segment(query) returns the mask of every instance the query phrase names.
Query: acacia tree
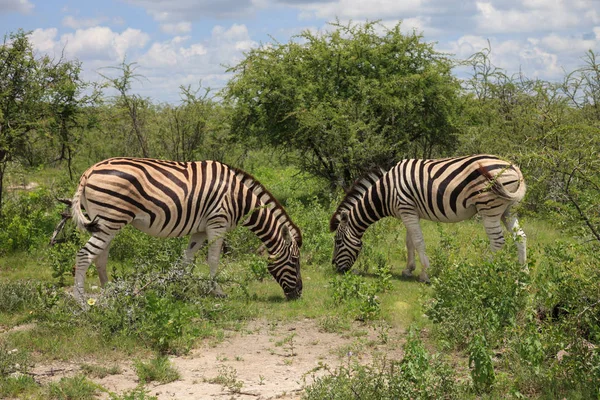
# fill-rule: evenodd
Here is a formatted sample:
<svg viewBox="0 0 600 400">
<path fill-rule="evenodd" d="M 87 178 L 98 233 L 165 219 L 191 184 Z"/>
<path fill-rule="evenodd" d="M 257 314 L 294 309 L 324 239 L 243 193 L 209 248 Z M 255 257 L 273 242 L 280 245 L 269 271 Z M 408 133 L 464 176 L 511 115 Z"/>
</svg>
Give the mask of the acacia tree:
<svg viewBox="0 0 600 400">
<path fill-rule="evenodd" d="M 234 108 L 232 130 L 235 135 L 260 139 L 265 144 L 298 150 L 301 169 L 329 180 L 332 185 L 346 187 L 359 175 L 376 166 L 387 168 L 406 156 L 430 157 L 448 152 L 454 144 L 457 126 L 459 83 L 451 74 L 452 61 L 439 53 L 418 34 L 402 34 L 399 24 L 388 30 L 375 21 L 362 24 L 332 24 L 333 30 L 318 34 L 306 30 L 288 43 L 276 43 L 251 50 L 239 64 L 228 69 L 235 74 L 226 87 L 225 98 L 231 100 Z"/>
<path fill-rule="evenodd" d="M 72 128 L 76 123 L 77 117 L 87 97 L 80 95 L 84 85 L 79 76 L 80 66 L 78 61 L 54 60 L 47 56 L 37 57 L 26 32 L 20 30 L 4 37 L 4 41 L 0 48 L 0 210 L 2 202 L 2 190 L 6 168 L 11 161 L 20 160 L 31 167 L 47 160 L 48 150 L 53 147 L 53 138 L 57 137 L 59 142 L 71 143 Z"/>
</svg>

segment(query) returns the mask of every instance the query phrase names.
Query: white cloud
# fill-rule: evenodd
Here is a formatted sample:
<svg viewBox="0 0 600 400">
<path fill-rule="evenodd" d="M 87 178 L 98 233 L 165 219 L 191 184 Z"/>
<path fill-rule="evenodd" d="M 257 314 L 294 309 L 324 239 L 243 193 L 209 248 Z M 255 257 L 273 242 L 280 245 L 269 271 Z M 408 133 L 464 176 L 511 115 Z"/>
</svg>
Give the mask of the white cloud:
<svg viewBox="0 0 600 400">
<path fill-rule="evenodd" d="M 175 35 L 179 34 L 188 33 L 192 31 L 192 26 L 190 22 L 179 22 L 177 23 L 165 23 L 160 25 L 161 31 L 165 33 Z"/>
<path fill-rule="evenodd" d="M 587 5 L 592 6 L 591 0 L 581 0 L 572 2 L 568 0 L 525 0 L 519 8 L 514 7 L 505 9 L 498 7 L 491 1 L 476 1 L 477 12 L 476 21 L 479 32 L 498 33 L 510 33 L 559 30 L 577 26 L 590 18 L 594 18 L 594 14 L 589 12 L 594 8 L 585 8 L 588 16 L 582 11 Z M 495 1 L 501 5 L 500 1 Z"/>
<path fill-rule="evenodd" d="M 328 2 L 307 2 L 303 4 L 298 4 L 297 7 L 301 10 L 304 19 L 311 17 L 331 20 L 338 18 L 345 20 L 350 19 L 356 20 L 373 19 L 378 19 L 383 17 L 390 18 L 404 16 L 415 13 L 422 8 L 425 0 L 402 1 L 394 0 L 373 0 L 369 1 L 359 0 L 340 0 Z"/>
<path fill-rule="evenodd" d="M 491 45 L 490 61 L 495 66 L 503 69 L 510 75 L 521 71 L 526 77 L 553 80 L 561 79 L 564 75 L 564 71 L 571 71 L 578 67 L 580 63 L 579 57 L 584 54 L 586 41 L 574 41 L 569 38 L 556 35 L 549 35 L 541 39 L 532 38 L 526 39 L 519 39 L 499 40 L 495 38 L 488 39 L 482 36 L 467 35 L 449 43 L 448 51 L 455 54 L 459 59 L 465 59 Z"/>
<path fill-rule="evenodd" d="M 53 53 L 58 47 L 55 39 L 57 35 L 58 31 L 56 28 L 51 28 L 47 29 L 37 29 L 32 32 L 30 36 L 30 40 L 33 46 L 37 51 L 47 54 Z"/>
<path fill-rule="evenodd" d="M 64 48 L 65 56 L 69 58 L 76 58 L 82 61 L 121 61 L 129 50 L 139 49 L 144 47 L 149 40 L 149 36 L 139 30 L 129 28 L 121 33 L 115 32 L 107 27 L 94 27 L 86 29 L 79 29 L 72 33 L 64 34 L 57 38 L 57 28 L 43 29 L 36 29 L 32 34 L 31 39 L 36 50 L 55 56 L 62 53 Z"/>
<path fill-rule="evenodd" d="M 84 18 L 78 19 L 70 15 L 64 17 L 62 21 L 62 25 L 70 28 L 75 29 L 87 28 L 97 26 L 105 22 L 107 18 L 103 17 L 95 18 Z"/>
<path fill-rule="evenodd" d="M 234 24 L 228 27 L 217 25 L 213 29 L 210 37 L 199 42 L 194 40 L 189 36 L 178 36 L 166 41 L 153 43 L 148 50 L 142 56 L 135 60 L 139 66 L 138 72 L 146 77 L 150 83 L 134 89 L 152 96 L 159 95 L 161 100 L 177 101 L 179 97 L 179 86 L 184 85 L 196 85 L 201 81 L 204 87 L 209 86 L 215 88 L 222 88 L 230 76 L 224 72 L 223 65 L 233 65 L 242 60 L 243 52 L 247 51 L 258 46 L 258 43 L 251 38 L 245 25 L 239 24 Z"/>
<path fill-rule="evenodd" d="M 4 13 L 15 12 L 26 14 L 33 10 L 35 6 L 28 0 L 0 0 L 0 14 Z"/>
<path fill-rule="evenodd" d="M 249 12 L 254 8 L 253 0 L 214 0 L 210 1 L 184 0 L 173 1 L 171 0 L 126 0 L 127 2 L 144 8 L 157 22 L 166 23 L 174 23 L 182 20 L 191 21 L 215 17 L 221 18 L 226 17 L 248 16 Z"/>
</svg>

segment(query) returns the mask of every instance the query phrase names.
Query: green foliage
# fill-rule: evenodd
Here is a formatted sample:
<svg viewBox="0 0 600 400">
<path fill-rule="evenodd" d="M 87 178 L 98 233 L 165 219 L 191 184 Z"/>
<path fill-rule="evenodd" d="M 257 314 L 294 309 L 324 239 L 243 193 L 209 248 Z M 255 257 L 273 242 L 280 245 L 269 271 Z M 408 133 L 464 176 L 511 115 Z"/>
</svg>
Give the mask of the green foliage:
<svg viewBox="0 0 600 400">
<path fill-rule="evenodd" d="M 46 188 L 40 188 L 33 191 L 18 193 L 8 197 L 3 205 L 0 220 L 0 255 L 21 250 L 32 251 L 47 244 L 57 222 L 59 214 L 57 205 L 50 191 Z"/>
<path fill-rule="evenodd" d="M 446 266 L 432 282 L 432 299 L 426 307 L 426 313 L 436 325 L 436 328 L 445 339 L 459 346 L 467 345 L 477 333 L 483 333 L 493 346 L 502 338 L 505 329 L 515 324 L 518 312 L 525 303 L 527 286 L 530 280 L 529 274 L 503 250 L 495 256 L 493 261 L 487 261 L 476 265 L 462 260 Z"/>
<path fill-rule="evenodd" d="M 75 263 L 75 258 L 74 256 L 83 245 L 84 243 L 69 241 L 67 242 L 63 242 L 57 243 L 51 247 L 49 247 L 47 251 L 48 257 L 48 261 L 52 270 L 52 277 L 56 279 L 59 286 L 63 287 L 67 285 L 65 279 L 65 275 L 72 278 L 72 274 Z"/>
<path fill-rule="evenodd" d="M 99 378 L 103 378 L 109 375 L 116 375 L 121 373 L 122 371 L 121 367 L 117 365 L 114 365 L 110 367 L 106 367 L 101 365 L 86 364 L 82 364 L 81 369 L 84 374 L 88 376 Z"/>
<path fill-rule="evenodd" d="M 376 21 L 363 24 L 349 24 L 331 23 L 333 29 L 320 34 L 304 31 L 293 41 L 285 44 L 277 43 L 251 50 L 243 61 L 228 71 L 236 74 L 228 84 L 226 94 L 233 103 L 232 130 L 237 136 L 258 138 L 262 143 L 298 150 L 301 154 L 298 162 L 301 169 L 328 180 L 332 186 L 348 187 L 357 176 L 375 165 L 390 166 L 405 156 L 417 154 L 427 156 L 436 151 L 445 151 L 453 147 L 459 88 L 458 82 L 451 74 L 452 62 L 415 33 L 403 35 L 399 24 L 390 29 L 382 28 Z"/>
<path fill-rule="evenodd" d="M 141 385 L 135 388 L 125 392 L 121 395 L 117 395 L 113 393 L 110 393 L 110 400 L 157 400 L 157 397 L 148 395 L 148 390 L 144 389 Z"/>
<path fill-rule="evenodd" d="M 55 382 L 50 383 L 47 389 L 47 396 L 46 398 L 54 400 L 80 400 L 95 399 L 99 386 L 89 380 L 83 375 L 78 375 L 70 378 L 61 378 L 59 382 L 53 383 Z"/>
<path fill-rule="evenodd" d="M 28 308 L 33 308 L 36 303 L 37 305 L 38 295 L 37 297 L 39 283 L 28 281 L 19 281 L 15 282 L 8 282 L 4 283 L 0 282 L 0 312 L 7 313 L 13 313 L 25 310 Z"/>
<path fill-rule="evenodd" d="M 183 302 L 174 300 L 171 298 L 160 297 L 156 292 L 148 292 L 145 297 L 146 303 L 144 317 L 141 322 L 141 330 L 144 336 L 148 338 L 155 348 L 163 353 L 168 352 L 173 346 L 176 341 L 181 339 L 184 335 L 184 327 L 190 325 L 191 319 L 195 313 Z"/>
<path fill-rule="evenodd" d="M 10 374 L 19 373 L 26 373 L 29 367 L 29 355 L 25 350 L 17 348 L 12 348 L 0 337 L 0 377 L 5 377 Z"/>
<path fill-rule="evenodd" d="M 240 393 L 243 386 L 243 381 L 237 379 L 237 371 L 233 367 L 227 366 L 220 366 L 219 368 L 217 377 L 208 380 L 211 383 L 218 384 L 223 386 L 227 388 L 231 393 Z"/>
<path fill-rule="evenodd" d="M 21 374 L 14 376 L 0 377 L 0 396 L 7 399 L 12 398 L 29 398 L 28 393 L 36 392 L 38 385 L 32 376 Z"/>
<path fill-rule="evenodd" d="M 356 364 L 346 367 L 342 366 L 332 371 L 325 367 L 329 374 L 315 379 L 313 383 L 307 387 L 303 398 L 308 400 L 327 399 L 341 399 L 358 398 L 368 400 L 402 399 L 406 398 L 417 399 L 447 399 L 460 398 L 460 389 L 456 382 L 456 378 L 451 367 L 442 361 L 438 355 L 431 355 L 425 348 L 415 331 L 412 329 L 404 348 L 405 354 L 401 361 L 389 361 L 385 359 L 368 366 Z"/>
<path fill-rule="evenodd" d="M 147 362 L 140 361 L 136 361 L 134 366 L 140 382 L 144 384 L 155 381 L 164 384 L 178 380 L 180 376 L 179 372 L 172 366 L 167 357 L 159 356 Z"/>
<path fill-rule="evenodd" d="M 381 307 L 379 299 L 377 295 L 378 289 L 376 286 L 368 283 L 361 277 L 352 273 L 348 273 L 341 276 L 335 277 L 331 282 L 333 304 L 344 304 L 351 309 L 355 310 L 357 319 L 362 320 L 372 320 L 379 316 L 381 311 Z"/>
<path fill-rule="evenodd" d="M 471 369 L 471 375 L 476 392 L 481 393 L 489 390 L 495 381 L 495 374 L 491 356 L 485 336 L 479 332 L 471 340 L 468 346 L 469 360 L 469 366 Z"/>
</svg>

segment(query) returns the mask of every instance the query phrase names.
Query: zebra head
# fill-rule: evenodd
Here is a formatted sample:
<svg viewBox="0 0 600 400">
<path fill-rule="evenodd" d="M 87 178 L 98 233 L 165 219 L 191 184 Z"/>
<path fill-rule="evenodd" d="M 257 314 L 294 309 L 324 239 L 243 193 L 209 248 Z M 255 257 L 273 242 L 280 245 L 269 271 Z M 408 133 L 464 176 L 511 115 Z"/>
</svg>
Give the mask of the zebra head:
<svg viewBox="0 0 600 400">
<path fill-rule="evenodd" d="M 279 252 L 270 258 L 268 270 L 281 286 L 288 300 L 296 299 L 300 297 L 302 293 L 302 282 L 300 270 L 300 256 L 298 244 L 286 225 L 283 225 L 281 232 L 283 237 L 283 246 Z"/>
<path fill-rule="evenodd" d="M 362 247 L 362 240 L 354 234 L 352 230 L 348 228 L 349 216 L 349 211 L 342 211 L 339 215 L 339 223 L 336 232 L 335 239 L 335 243 L 332 261 L 338 272 L 345 272 L 349 270 L 355 262 Z"/>
</svg>

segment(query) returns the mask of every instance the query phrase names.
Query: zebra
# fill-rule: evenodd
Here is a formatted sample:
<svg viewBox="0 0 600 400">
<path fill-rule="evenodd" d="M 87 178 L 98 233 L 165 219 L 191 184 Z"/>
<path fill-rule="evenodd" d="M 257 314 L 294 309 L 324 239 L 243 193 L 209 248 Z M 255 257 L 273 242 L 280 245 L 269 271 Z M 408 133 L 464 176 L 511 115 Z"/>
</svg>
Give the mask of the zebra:
<svg viewBox="0 0 600 400">
<path fill-rule="evenodd" d="M 474 155 L 440 159 L 406 159 L 398 163 L 388 171 L 379 169 L 370 172 L 355 182 L 340 204 L 330 220 L 330 231 L 336 232 L 332 262 L 340 273 L 347 271 L 354 265 L 362 246 L 362 236 L 369 226 L 382 218 L 390 216 L 399 218 L 406 228 L 407 267 L 401 274 L 410 278 L 416 267 L 415 250 L 418 254 L 422 267 L 420 281 L 429 282 L 428 274 L 429 260 L 425 253 L 425 244 L 419 219 L 451 223 L 463 221 L 479 212 L 493 252 L 498 250 L 505 244 L 501 221 L 515 239 L 520 263 L 526 265 L 526 237 L 516 217 L 510 214 L 510 208 L 524 198 L 526 188 L 522 173 L 517 166 L 492 155 Z"/>
<path fill-rule="evenodd" d="M 75 195 L 71 201 L 72 217 L 78 228 L 90 232 L 92 236 L 76 254 L 74 297 L 82 303 L 84 296 L 84 280 L 88 267 L 95 262 L 102 288 L 108 282 L 106 266 L 111 241 L 122 228 L 130 224 L 139 230 L 155 237 L 179 237 L 191 235 L 183 257 L 184 263 L 192 263 L 197 251 L 208 241 L 208 260 L 214 295 L 225 295 L 214 279 L 217 272 L 224 234 L 240 224 L 247 227 L 257 235 L 270 255 L 268 269 L 290 300 L 301 296 L 302 286 L 299 257 L 299 249 L 302 244 L 301 231 L 292 221 L 282 206 L 264 186 L 248 173 L 217 161 L 179 162 L 145 158 L 121 158 L 108 159 L 97 163 L 85 171 L 81 177 Z M 83 213 L 82 206 L 87 213 L 87 218 Z"/>
</svg>

